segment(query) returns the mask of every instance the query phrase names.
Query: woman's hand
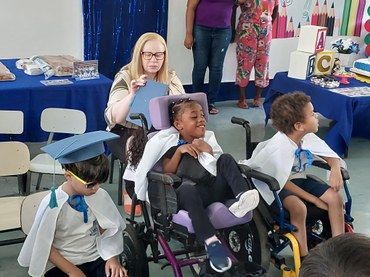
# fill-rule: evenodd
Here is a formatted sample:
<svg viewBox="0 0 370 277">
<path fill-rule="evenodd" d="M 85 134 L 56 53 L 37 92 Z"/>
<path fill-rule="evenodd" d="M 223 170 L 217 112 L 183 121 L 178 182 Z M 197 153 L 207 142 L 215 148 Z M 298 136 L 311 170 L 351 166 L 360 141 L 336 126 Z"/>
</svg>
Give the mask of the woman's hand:
<svg viewBox="0 0 370 277">
<path fill-rule="evenodd" d="M 147 81 L 147 75 L 142 75 L 137 79 L 131 80 L 129 91 L 129 93 L 134 95 L 138 90 L 141 87 L 145 86 Z"/>
<path fill-rule="evenodd" d="M 193 45 L 194 40 L 192 35 L 186 35 L 184 42 L 184 46 L 188 49 L 191 49 Z"/>
<path fill-rule="evenodd" d="M 109 277 L 128 277 L 127 272 L 127 271 L 119 262 L 118 258 L 116 256 L 111 258 L 106 261 L 105 270 L 106 276 Z"/>
</svg>

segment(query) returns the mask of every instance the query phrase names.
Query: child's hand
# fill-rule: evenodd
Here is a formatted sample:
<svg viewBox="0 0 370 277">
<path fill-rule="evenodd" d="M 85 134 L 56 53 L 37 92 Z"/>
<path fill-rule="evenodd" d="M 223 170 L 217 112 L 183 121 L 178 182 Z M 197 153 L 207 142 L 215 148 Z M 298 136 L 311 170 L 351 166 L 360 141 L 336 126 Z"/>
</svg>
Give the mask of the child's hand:
<svg viewBox="0 0 370 277">
<path fill-rule="evenodd" d="M 340 170 L 334 169 L 333 168 L 330 172 L 329 180 L 329 184 L 335 191 L 339 191 L 342 187 L 343 189 L 343 181 L 342 176 Z"/>
<path fill-rule="evenodd" d="M 328 205 L 323 201 L 319 198 L 316 197 L 316 198 L 313 204 L 317 207 L 319 208 L 327 211 L 328 209 Z"/>
<path fill-rule="evenodd" d="M 118 258 L 116 256 L 107 260 L 105 267 L 105 272 L 107 277 L 128 277 L 127 272 L 127 271 L 119 262 Z"/>
<path fill-rule="evenodd" d="M 135 94 L 138 90 L 141 87 L 145 86 L 147 81 L 147 75 L 142 75 L 137 79 L 131 80 L 130 86 L 129 90 L 130 94 Z"/>
<path fill-rule="evenodd" d="M 201 152 L 206 152 L 212 154 L 212 148 L 208 143 L 201 139 L 194 139 L 192 143 L 192 145 L 193 145 Z"/>
<path fill-rule="evenodd" d="M 196 159 L 198 159 L 197 158 L 201 151 L 195 145 L 191 144 L 185 144 L 178 147 L 177 151 L 180 151 L 181 154 L 183 154 L 187 153 Z"/>
</svg>

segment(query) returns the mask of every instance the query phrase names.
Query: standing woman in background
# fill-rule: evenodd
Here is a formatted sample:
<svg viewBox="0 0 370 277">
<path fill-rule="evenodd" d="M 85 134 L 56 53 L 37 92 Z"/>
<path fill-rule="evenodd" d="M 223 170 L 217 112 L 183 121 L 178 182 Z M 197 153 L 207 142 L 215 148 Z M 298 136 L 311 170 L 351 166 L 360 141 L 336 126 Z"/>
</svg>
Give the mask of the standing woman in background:
<svg viewBox="0 0 370 277">
<path fill-rule="evenodd" d="M 259 107 L 261 104 L 260 100 L 263 89 L 269 85 L 269 54 L 272 37 L 272 25 L 277 15 L 279 0 L 238 0 L 241 11 L 236 32 L 236 50 L 237 60 L 236 83 L 239 87 L 240 94 L 238 104 L 239 108 L 247 109 L 248 107 L 245 96 L 245 89 L 248 83 L 253 66 L 255 71 L 255 80 L 256 94 L 253 101 L 253 107 Z"/>
<path fill-rule="evenodd" d="M 184 89 L 180 80 L 174 70 L 169 69 L 168 54 L 168 49 L 165 41 L 163 37 L 156 33 L 148 32 L 140 36 L 133 49 L 131 62 L 121 68 L 115 77 L 111 88 L 107 105 L 104 116 L 108 126 L 107 129 L 112 132 L 120 135 L 120 140 L 115 140 L 107 143 L 108 147 L 115 157 L 119 158 L 123 163 L 130 162 L 131 165 L 137 166 L 132 161 L 138 161 L 142 154 L 144 147 L 142 129 L 138 126 L 125 120 L 130 112 L 130 105 L 140 87 L 145 86 L 147 80 L 152 80 L 169 85 L 168 93 L 169 95 L 185 93 Z M 131 200 L 125 191 L 124 196 L 124 209 L 126 213 L 130 214 L 131 208 Z M 131 181 L 125 180 L 126 190 L 130 197 L 133 193 L 134 185 Z M 134 136 L 128 148 L 128 158 L 125 154 L 127 140 L 130 136 Z M 140 210 L 138 205 L 135 211 L 135 215 L 140 215 Z"/>
<path fill-rule="evenodd" d="M 188 49 L 192 49 L 193 53 L 194 65 L 192 73 L 192 83 L 194 92 L 204 92 L 204 79 L 207 67 L 209 68 L 209 85 L 207 94 L 209 110 L 209 114 L 217 114 L 218 111 L 214 104 L 218 94 L 222 78 L 223 65 L 226 52 L 231 39 L 231 19 L 235 0 L 188 0 L 186 14 L 186 36 L 184 42 L 184 46 Z"/>
</svg>

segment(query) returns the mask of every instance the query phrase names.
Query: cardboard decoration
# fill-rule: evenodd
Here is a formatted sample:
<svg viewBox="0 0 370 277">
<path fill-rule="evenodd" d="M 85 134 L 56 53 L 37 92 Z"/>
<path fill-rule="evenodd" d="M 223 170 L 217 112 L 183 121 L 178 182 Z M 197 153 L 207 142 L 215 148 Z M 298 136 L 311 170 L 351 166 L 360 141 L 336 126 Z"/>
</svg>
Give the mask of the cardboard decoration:
<svg viewBox="0 0 370 277">
<path fill-rule="evenodd" d="M 311 53 L 304 52 L 298 51 L 293 51 L 290 56 L 290 60 L 288 73 L 288 77 L 304 80 L 309 77 L 313 75 L 314 71 L 315 59 L 316 55 Z"/>
<path fill-rule="evenodd" d="M 317 75 L 330 75 L 333 67 L 335 57 L 334 56 L 334 51 L 323 51 L 321 52 L 316 54 L 316 57 L 314 69 L 314 74 Z"/>
<path fill-rule="evenodd" d="M 297 50 L 305 52 L 315 54 L 313 53 L 318 53 L 324 50 L 327 30 L 327 28 L 325 27 L 309 25 L 306 25 L 301 27 L 300 33 Z"/>
</svg>

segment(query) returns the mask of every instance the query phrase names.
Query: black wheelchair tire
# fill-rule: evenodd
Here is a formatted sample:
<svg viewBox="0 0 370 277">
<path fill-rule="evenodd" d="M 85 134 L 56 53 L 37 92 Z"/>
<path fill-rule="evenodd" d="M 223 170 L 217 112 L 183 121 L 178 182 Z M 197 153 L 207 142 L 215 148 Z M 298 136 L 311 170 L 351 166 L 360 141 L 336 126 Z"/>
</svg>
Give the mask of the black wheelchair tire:
<svg viewBox="0 0 370 277">
<path fill-rule="evenodd" d="M 267 231 L 257 210 L 253 211 L 253 219 L 249 222 L 243 225 L 235 226 L 235 228 L 231 228 L 220 230 L 220 233 L 227 246 L 239 262 L 248 262 L 257 264 L 267 271 L 268 271 L 270 263 L 270 249 L 267 240 Z M 210 270 L 208 263 L 208 259 L 202 264 L 196 264 L 189 266 L 194 276 L 218 276 L 221 274 L 214 274 L 213 270 Z M 206 272 L 210 274 L 200 274 L 203 266 L 206 266 Z M 238 238 L 242 238 L 243 241 L 245 241 L 244 245 L 238 244 Z M 187 257 L 192 257 L 203 253 L 192 253 Z M 236 251 L 235 247 L 239 248 L 240 251 Z"/>
<path fill-rule="evenodd" d="M 124 250 L 120 258 L 121 262 L 127 270 L 130 277 L 149 277 L 149 268 L 145 249 L 144 242 L 138 239 L 137 233 L 135 229 L 131 224 L 127 224 L 126 228 L 123 232 Z"/>
</svg>

